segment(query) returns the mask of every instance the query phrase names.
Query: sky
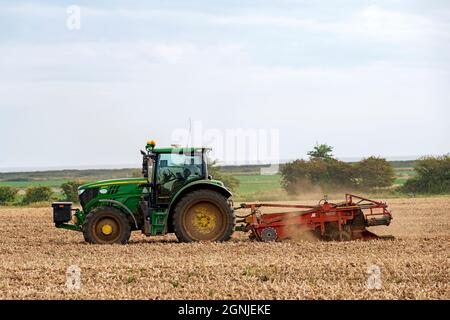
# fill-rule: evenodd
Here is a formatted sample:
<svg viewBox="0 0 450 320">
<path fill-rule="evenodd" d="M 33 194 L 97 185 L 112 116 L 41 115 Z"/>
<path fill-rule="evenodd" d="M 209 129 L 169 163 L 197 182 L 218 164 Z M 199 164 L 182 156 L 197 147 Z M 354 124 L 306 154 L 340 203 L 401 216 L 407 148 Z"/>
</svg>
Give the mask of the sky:
<svg viewBox="0 0 450 320">
<path fill-rule="evenodd" d="M 216 1 L 73 1 L 0 1 L 0 171 L 22 168 L 71 168 L 140 166 L 140 151 L 149 139 L 154 139 L 160 147 L 180 142 L 179 132 L 190 132 L 189 142 L 214 148 L 213 156 L 227 163 L 266 162 L 275 157 L 282 161 L 303 157 L 318 142 L 334 146 L 334 155 L 341 159 L 374 156 L 401 158 L 450 153 L 450 2 L 433 0 L 345 1 L 242 0 Z M 257 142 L 245 139 L 243 152 L 233 145 L 235 138 L 244 137 L 256 135 Z M 79 25 L 74 25 L 72 5 L 79 7 Z M 259 149 L 272 149 L 267 158 Z"/>
</svg>

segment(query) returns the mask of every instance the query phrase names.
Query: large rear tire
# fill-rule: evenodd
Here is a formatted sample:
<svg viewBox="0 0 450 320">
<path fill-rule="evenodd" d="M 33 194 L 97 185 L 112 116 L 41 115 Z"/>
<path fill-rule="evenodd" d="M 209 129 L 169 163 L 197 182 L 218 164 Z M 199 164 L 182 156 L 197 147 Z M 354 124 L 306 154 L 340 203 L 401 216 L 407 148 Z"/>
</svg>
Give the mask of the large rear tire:
<svg viewBox="0 0 450 320">
<path fill-rule="evenodd" d="M 217 192 L 211 190 L 204 189 L 195 191 L 189 193 L 181 199 L 174 209 L 173 221 L 175 233 L 179 241 L 184 242 L 207 241 L 215 241 L 220 242 L 229 240 L 233 234 L 235 223 L 235 219 L 234 212 L 228 203 L 227 198 Z"/>
<path fill-rule="evenodd" d="M 123 244 L 127 243 L 130 237 L 131 231 L 131 227 L 129 222 L 123 213 L 119 210 L 112 207 L 105 206 L 96 208 L 88 214 L 83 224 L 83 234 L 86 242 L 94 244 L 112 244 L 116 243 Z"/>
</svg>

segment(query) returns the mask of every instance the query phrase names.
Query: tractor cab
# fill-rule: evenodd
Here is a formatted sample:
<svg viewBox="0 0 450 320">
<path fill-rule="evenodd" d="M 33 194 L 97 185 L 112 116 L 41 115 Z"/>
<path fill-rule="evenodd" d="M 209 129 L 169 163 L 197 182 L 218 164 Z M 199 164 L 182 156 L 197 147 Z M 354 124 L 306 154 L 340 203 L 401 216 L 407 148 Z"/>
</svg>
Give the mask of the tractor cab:
<svg viewBox="0 0 450 320">
<path fill-rule="evenodd" d="M 141 151 L 143 158 L 143 166 L 142 171 L 143 175 L 149 182 L 149 186 L 151 190 L 151 200 L 154 205 L 163 206 L 169 204 L 173 196 L 185 186 L 198 180 L 212 180 L 208 175 L 206 153 L 211 149 L 203 148 L 165 148 L 155 149 L 155 141 L 149 141 L 146 147 L 146 151 Z"/>
</svg>

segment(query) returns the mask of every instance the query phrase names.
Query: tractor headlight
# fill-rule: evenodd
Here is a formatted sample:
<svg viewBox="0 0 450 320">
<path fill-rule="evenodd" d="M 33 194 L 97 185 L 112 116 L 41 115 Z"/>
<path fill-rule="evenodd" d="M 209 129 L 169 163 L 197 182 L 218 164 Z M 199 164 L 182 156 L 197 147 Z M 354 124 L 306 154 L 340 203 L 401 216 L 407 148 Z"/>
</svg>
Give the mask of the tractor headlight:
<svg viewBox="0 0 450 320">
<path fill-rule="evenodd" d="M 79 196 L 84 193 L 85 189 L 80 189 L 82 190 L 78 190 L 78 194 Z"/>
</svg>

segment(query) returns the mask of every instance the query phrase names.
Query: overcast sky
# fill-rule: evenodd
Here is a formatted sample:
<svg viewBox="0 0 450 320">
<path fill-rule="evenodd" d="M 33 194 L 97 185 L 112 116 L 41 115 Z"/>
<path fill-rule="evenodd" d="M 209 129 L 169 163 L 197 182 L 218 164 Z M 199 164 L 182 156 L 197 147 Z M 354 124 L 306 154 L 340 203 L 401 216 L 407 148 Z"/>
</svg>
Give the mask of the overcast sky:
<svg viewBox="0 0 450 320">
<path fill-rule="evenodd" d="M 416 1 L 412 0 L 366 1 L 244 1 L 74 1 L 0 1 L 0 170 L 13 167 L 89 167 L 140 164 L 139 151 L 151 137 L 161 146 L 171 144 L 174 130 L 189 127 L 189 120 L 200 122 L 204 130 L 279 130 L 279 159 L 303 158 L 316 142 L 325 142 L 333 146 L 335 155 L 342 158 L 367 156 L 402 157 L 448 153 L 450 149 L 450 1 Z M 67 7 L 74 4 L 81 8 L 81 29 L 67 29 Z"/>
</svg>

